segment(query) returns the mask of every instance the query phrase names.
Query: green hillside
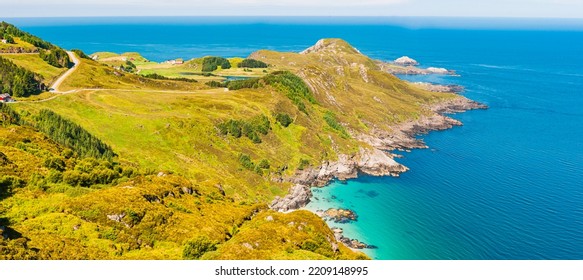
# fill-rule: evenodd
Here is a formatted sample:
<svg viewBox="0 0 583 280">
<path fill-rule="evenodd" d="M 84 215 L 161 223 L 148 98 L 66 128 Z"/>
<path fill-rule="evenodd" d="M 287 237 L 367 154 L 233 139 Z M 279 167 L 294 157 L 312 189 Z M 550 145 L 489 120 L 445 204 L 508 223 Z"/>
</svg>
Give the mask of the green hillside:
<svg viewBox="0 0 583 280">
<path fill-rule="evenodd" d="M 43 102 L 20 102 L 2 106 L 0 136 L 0 223 L 7 238 L 0 238 L 0 258 L 13 259 L 325 259 L 359 259 L 367 257 L 336 241 L 334 235 L 321 218 L 309 211 L 296 211 L 285 214 L 269 210 L 267 206 L 276 196 L 285 196 L 292 185 L 287 179 L 300 169 L 336 160 L 342 155 L 355 156 L 360 150 L 372 148 L 358 138 L 375 130 L 392 131 L 393 125 L 433 114 L 425 105 L 456 97 L 448 93 L 432 93 L 413 87 L 391 75 L 380 71 L 373 61 L 340 39 L 328 39 L 321 42 L 304 54 L 259 51 L 249 56 L 248 66 L 264 66 L 259 61 L 269 64 L 267 71 L 253 67 L 256 78 L 209 86 L 204 82 L 152 79 L 118 70 L 99 61 L 84 58 L 61 87 L 68 92 Z M 21 60 L 16 64 L 47 74 L 47 67 Z M 202 59 L 190 61 L 179 67 L 200 70 Z M 230 59 L 228 64 L 241 63 L 243 59 Z M 210 73 L 224 73 L 220 65 Z M 103 57 L 116 58 L 115 54 L 99 53 Z M 90 147 L 102 147 L 95 152 Z"/>
</svg>

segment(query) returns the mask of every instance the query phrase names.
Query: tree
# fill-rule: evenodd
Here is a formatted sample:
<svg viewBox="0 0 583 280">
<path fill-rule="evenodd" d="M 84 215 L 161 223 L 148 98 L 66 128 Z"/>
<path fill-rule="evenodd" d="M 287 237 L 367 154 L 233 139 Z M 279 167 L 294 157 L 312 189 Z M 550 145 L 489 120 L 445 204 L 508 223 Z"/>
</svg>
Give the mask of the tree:
<svg viewBox="0 0 583 280">
<path fill-rule="evenodd" d="M 237 65 L 240 68 L 267 68 L 268 66 L 267 64 L 261 61 L 253 59 L 245 59 Z"/>
<path fill-rule="evenodd" d="M 4 35 L 4 38 L 8 44 L 15 44 L 15 42 L 12 36 L 8 35 Z"/>
<path fill-rule="evenodd" d="M 283 127 L 288 127 L 293 121 L 293 120 L 288 114 L 282 113 L 278 113 L 276 116 L 276 121 L 280 123 Z"/>
</svg>

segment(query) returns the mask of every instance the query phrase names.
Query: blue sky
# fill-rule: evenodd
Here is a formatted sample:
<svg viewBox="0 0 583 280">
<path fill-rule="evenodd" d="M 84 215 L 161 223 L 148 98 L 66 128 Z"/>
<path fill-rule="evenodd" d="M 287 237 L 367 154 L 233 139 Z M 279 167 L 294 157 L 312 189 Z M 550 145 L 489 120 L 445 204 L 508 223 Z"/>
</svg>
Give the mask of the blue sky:
<svg viewBox="0 0 583 280">
<path fill-rule="evenodd" d="M 583 18 L 583 0 L 424 0 L 0 0 L 0 17 L 52 17 L 75 16 L 174 16 L 227 15 L 252 16 L 264 15 L 287 16 L 427 16 L 480 17 L 520 17 Z"/>
</svg>

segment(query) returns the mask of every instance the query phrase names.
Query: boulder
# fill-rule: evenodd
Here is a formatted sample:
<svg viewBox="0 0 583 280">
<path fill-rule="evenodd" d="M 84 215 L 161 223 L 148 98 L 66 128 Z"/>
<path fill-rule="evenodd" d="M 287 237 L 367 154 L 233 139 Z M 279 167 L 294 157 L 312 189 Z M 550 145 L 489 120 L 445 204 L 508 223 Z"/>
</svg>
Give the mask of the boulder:
<svg viewBox="0 0 583 280">
<path fill-rule="evenodd" d="M 356 221 L 358 217 L 357 217 L 356 213 L 351 210 L 347 209 L 339 209 L 331 208 L 323 212 L 322 216 L 324 219 L 333 221 L 339 223 L 346 223 Z"/>
<path fill-rule="evenodd" d="M 415 66 L 420 64 L 415 60 L 407 56 L 403 56 L 395 60 L 394 63 L 398 65 L 407 66 Z"/>
<path fill-rule="evenodd" d="M 291 189 L 289 194 L 282 198 L 277 196 L 270 205 L 270 209 L 281 212 L 285 212 L 303 207 L 309 203 L 312 196 L 312 192 L 308 186 L 298 184 Z"/>
</svg>

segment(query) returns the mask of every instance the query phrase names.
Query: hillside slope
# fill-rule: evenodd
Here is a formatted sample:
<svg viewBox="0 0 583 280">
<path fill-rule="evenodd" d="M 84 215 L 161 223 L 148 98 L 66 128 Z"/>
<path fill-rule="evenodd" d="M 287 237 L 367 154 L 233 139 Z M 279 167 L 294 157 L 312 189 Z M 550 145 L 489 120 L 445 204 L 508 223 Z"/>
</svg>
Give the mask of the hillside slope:
<svg viewBox="0 0 583 280">
<path fill-rule="evenodd" d="M 296 211 L 285 214 L 267 208 L 275 198 L 285 196 L 294 184 L 321 185 L 334 177 L 353 178 L 359 171 L 375 175 L 395 175 L 406 170 L 381 149 L 421 145 L 412 136 L 423 122 L 431 121 L 424 129 L 445 128 L 455 125 L 452 120 L 436 113 L 448 110 L 472 108 L 472 103 L 460 96 L 448 93 L 433 93 L 414 87 L 379 69 L 375 63 L 342 40 L 327 38 L 301 54 L 259 51 L 249 56 L 282 71 L 271 71 L 262 77 L 228 83 L 225 88 L 212 88 L 202 83 L 147 79 L 134 74 L 124 73 L 89 59 L 83 59 L 78 69 L 62 84 L 65 90 L 77 91 L 40 103 L 23 102 L 4 107 L 1 130 L 7 140 L 0 143 L 4 170 L 14 173 L 0 178 L 4 191 L 0 206 L 0 223 L 6 235 L 0 246 L 2 258 L 81 259 L 174 259 L 183 258 L 228 259 L 352 259 L 366 257 L 345 247 L 319 217 L 308 211 Z M 106 144 L 116 154 L 103 162 L 87 159 L 79 152 L 61 154 L 73 143 L 67 133 L 47 134 L 40 124 L 47 111 L 53 112 Z M 101 183 L 94 185 L 91 174 L 98 166 L 117 172 Z M 53 157 L 63 161 L 54 172 L 51 164 Z M 294 207 L 278 204 L 277 210 L 297 209 L 304 201 Z M 17 115 L 20 123 L 9 120 Z M 82 179 L 71 180 L 71 173 Z"/>
</svg>

